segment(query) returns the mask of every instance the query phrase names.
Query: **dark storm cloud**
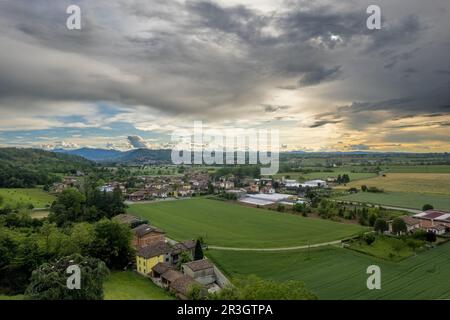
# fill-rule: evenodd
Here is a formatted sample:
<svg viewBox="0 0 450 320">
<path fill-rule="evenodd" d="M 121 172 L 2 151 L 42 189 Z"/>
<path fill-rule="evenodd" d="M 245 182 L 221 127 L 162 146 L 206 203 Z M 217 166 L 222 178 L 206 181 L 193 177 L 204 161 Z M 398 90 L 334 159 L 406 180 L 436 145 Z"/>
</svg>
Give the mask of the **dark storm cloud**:
<svg viewBox="0 0 450 320">
<path fill-rule="evenodd" d="M 320 68 L 316 70 L 310 72 L 306 72 L 301 78 L 298 83 L 299 83 L 299 87 L 306 87 L 316 85 L 326 81 L 328 81 L 336 79 L 339 75 L 341 71 L 341 66 L 337 66 L 329 69 Z"/>
<path fill-rule="evenodd" d="M 291 108 L 290 106 L 282 105 L 283 106 L 271 105 L 262 105 L 263 108 L 265 112 L 269 113 L 273 113 L 278 111 L 281 110 L 286 110 Z"/>
<path fill-rule="evenodd" d="M 313 124 L 308 127 L 310 128 L 314 128 L 321 127 L 328 124 L 336 124 L 342 122 L 341 120 L 319 120 L 313 123 Z"/>
<path fill-rule="evenodd" d="M 133 148 L 147 148 L 148 146 L 146 142 L 142 137 L 138 136 L 128 136 L 127 139 L 130 144 Z"/>
<path fill-rule="evenodd" d="M 382 48 L 388 48 L 397 47 L 406 44 L 414 43 L 420 36 L 420 33 L 426 29 L 426 27 L 421 21 L 418 15 L 413 14 L 403 17 L 397 21 L 386 26 L 379 31 L 381 32 L 374 32 L 372 36 L 372 43 L 368 48 L 367 46 L 367 51 L 378 50 Z"/>
</svg>

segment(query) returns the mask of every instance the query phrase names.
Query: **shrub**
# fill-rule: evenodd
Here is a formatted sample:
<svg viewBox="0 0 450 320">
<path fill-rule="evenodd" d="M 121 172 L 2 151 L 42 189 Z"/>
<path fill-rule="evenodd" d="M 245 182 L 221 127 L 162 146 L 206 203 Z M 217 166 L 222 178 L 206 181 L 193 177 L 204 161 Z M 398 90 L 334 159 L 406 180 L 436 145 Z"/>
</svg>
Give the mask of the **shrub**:
<svg viewBox="0 0 450 320">
<path fill-rule="evenodd" d="M 374 230 L 380 233 L 382 233 L 389 230 L 389 228 L 387 222 L 383 219 L 379 218 L 375 220 L 374 226 Z"/>
<path fill-rule="evenodd" d="M 369 233 L 363 236 L 363 240 L 365 241 L 367 245 L 371 245 L 374 241 L 375 243 L 376 238 L 373 234 Z"/>
<path fill-rule="evenodd" d="M 429 230 L 426 234 L 426 241 L 431 242 L 429 243 L 436 242 L 437 238 L 436 234 L 434 232 L 430 231 Z"/>
<path fill-rule="evenodd" d="M 418 229 L 420 230 L 415 231 L 412 236 L 414 239 L 421 240 L 426 240 L 427 232 L 424 230 Z"/>
</svg>

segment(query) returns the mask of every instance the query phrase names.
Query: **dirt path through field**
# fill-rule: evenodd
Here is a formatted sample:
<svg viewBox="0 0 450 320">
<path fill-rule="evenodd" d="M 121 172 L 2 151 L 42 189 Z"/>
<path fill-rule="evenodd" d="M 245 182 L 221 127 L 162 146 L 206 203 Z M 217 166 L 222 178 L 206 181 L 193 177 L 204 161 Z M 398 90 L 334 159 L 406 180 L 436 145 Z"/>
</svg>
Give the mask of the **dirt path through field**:
<svg viewBox="0 0 450 320">
<path fill-rule="evenodd" d="M 242 248 L 230 247 L 214 246 L 208 245 L 209 250 L 210 249 L 220 250 L 237 251 L 279 251 L 298 250 L 311 248 L 315 248 L 324 246 L 340 244 L 342 240 L 336 240 L 336 241 L 307 245 L 290 247 L 272 248 Z"/>
</svg>

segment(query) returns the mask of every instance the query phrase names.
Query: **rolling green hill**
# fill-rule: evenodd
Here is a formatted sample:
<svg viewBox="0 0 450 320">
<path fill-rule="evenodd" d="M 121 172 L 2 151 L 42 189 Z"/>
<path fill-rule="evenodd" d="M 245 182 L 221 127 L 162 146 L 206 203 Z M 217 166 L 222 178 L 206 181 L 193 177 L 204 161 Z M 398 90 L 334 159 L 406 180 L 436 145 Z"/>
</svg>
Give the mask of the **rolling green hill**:
<svg viewBox="0 0 450 320">
<path fill-rule="evenodd" d="M 37 185 L 43 185 L 58 181 L 58 174 L 75 174 L 78 170 L 87 171 L 93 168 L 93 163 L 83 158 L 77 156 L 62 154 L 36 149 L 0 148 L 0 187 L 13 188 L 31 188 Z"/>
</svg>

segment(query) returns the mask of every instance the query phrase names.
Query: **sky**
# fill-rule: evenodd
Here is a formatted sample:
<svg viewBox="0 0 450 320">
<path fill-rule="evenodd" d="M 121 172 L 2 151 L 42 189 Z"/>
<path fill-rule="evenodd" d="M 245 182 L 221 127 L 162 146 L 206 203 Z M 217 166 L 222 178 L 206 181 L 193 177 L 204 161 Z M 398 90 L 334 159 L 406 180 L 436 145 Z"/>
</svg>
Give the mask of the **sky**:
<svg viewBox="0 0 450 320">
<path fill-rule="evenodd" d="M 195 121 L 202 121 L 207 128 L 279 129 L 281 150 L 328 151 L 381 151 L 450 152 L 450 0 L 349 0 L 345 1 L 237 0 L 192 1 L 168 0 L 79 0 L 2 0 L 0 6 L 0 146 L 34 147 L 47 149 L 89 147 L 125 149 L 136 148 L 171 148 L 170 134 L 179 128 L 192 128 Z M 368 30 L 366 8 L 373 3 L 381 8 L 382 25 L 380 30 Z M 72 3 L 81 7 L 81 30 L 68 30 L 66 8 Z"/>
</svg>

